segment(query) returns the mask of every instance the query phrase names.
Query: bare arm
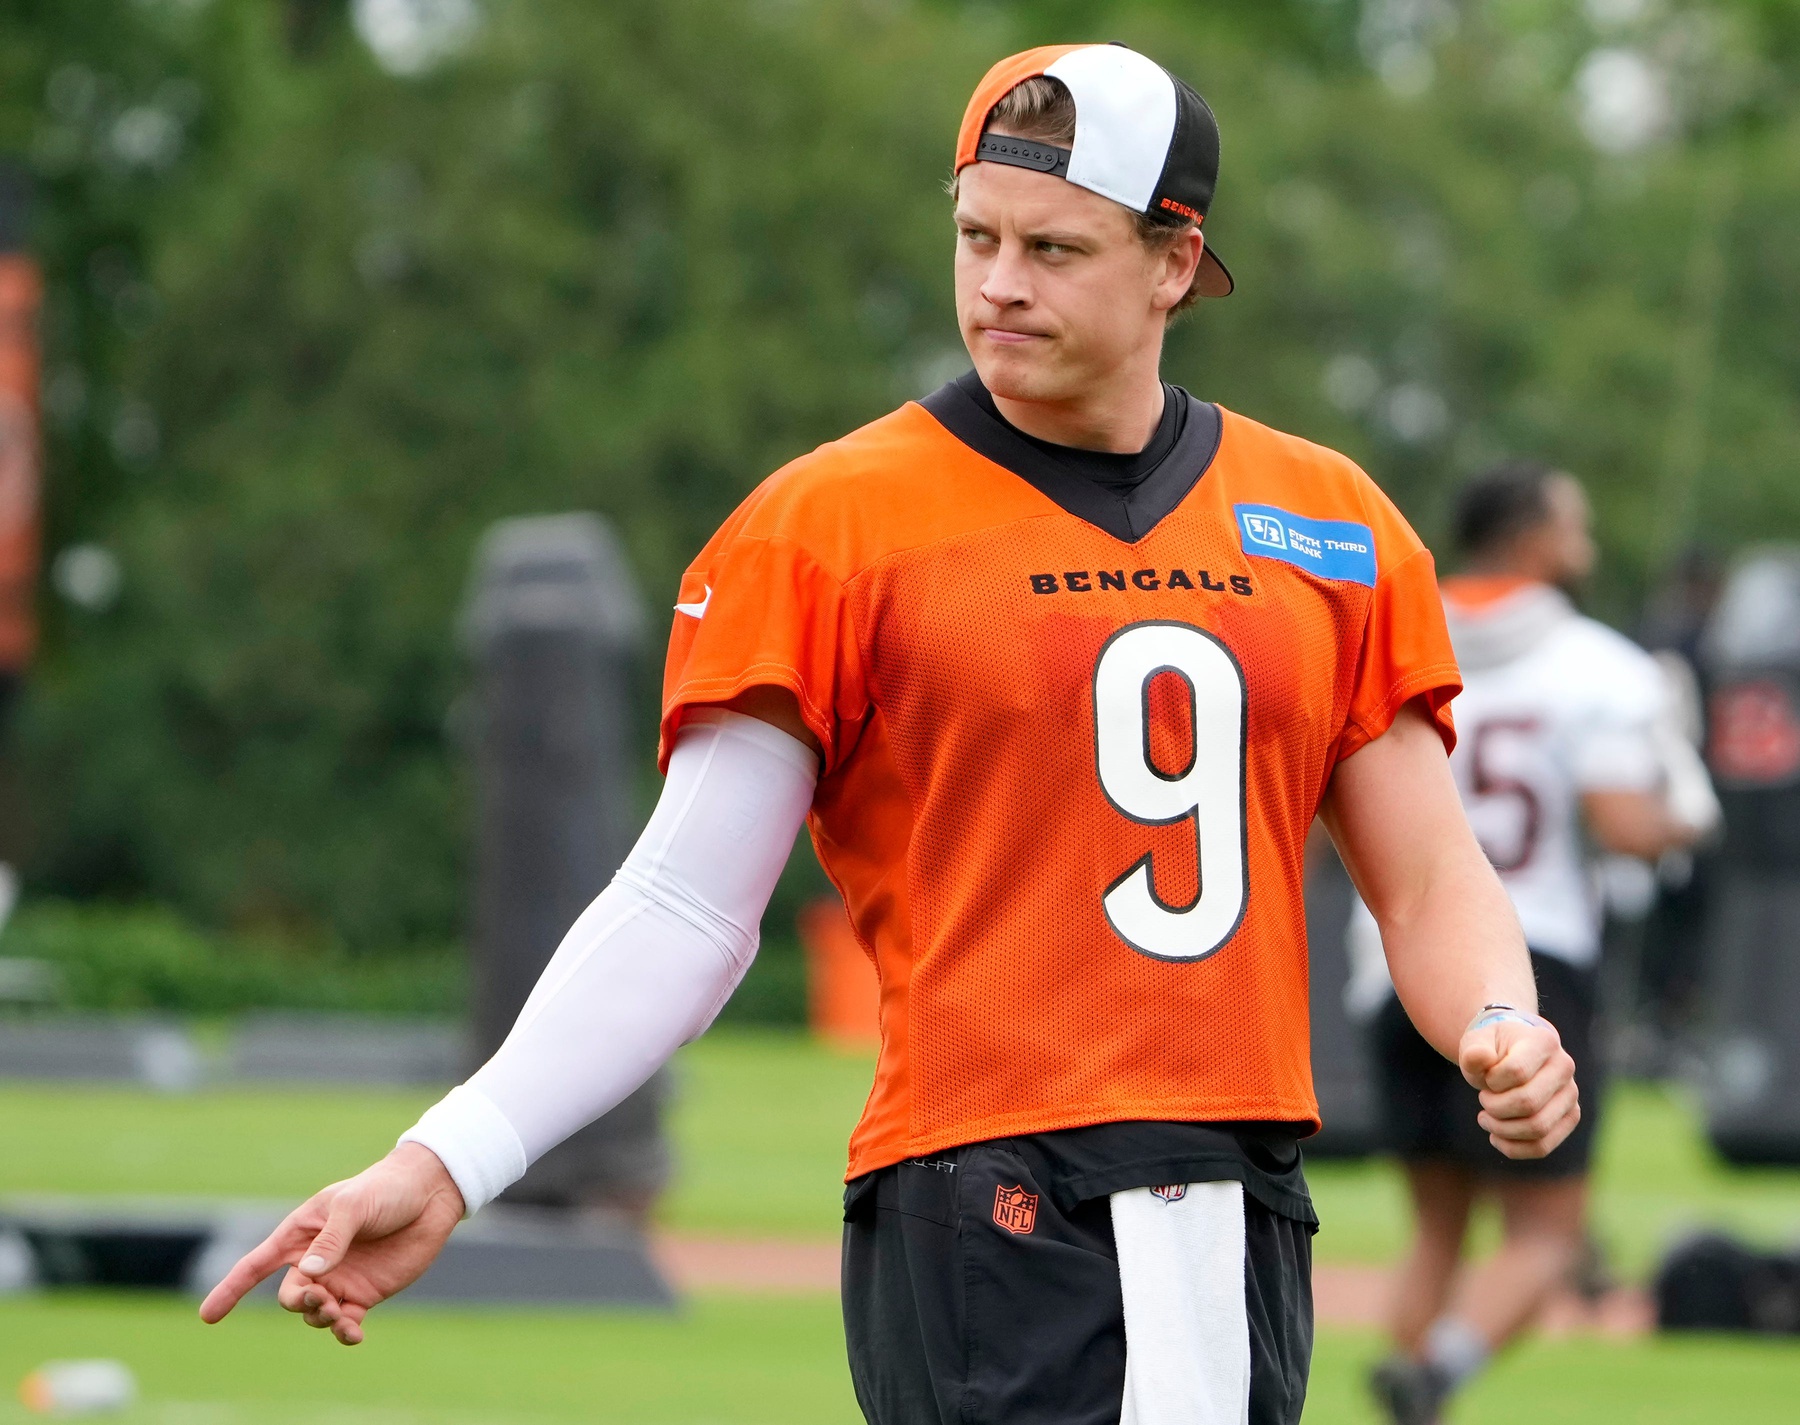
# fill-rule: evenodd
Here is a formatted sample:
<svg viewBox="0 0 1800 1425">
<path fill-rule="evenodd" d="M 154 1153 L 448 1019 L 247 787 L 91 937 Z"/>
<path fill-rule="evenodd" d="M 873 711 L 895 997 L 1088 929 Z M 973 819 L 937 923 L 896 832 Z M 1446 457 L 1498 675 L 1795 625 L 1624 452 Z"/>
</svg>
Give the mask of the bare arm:
<svg viewBox="0 0 1800 1425">
<path fill-rule="evenodd" d="M 1499 1002 L 1535 1013 L 1536 989 L 1522 935 L 1508 897 L 1469 827 L 1438 733 L 1415 706 L 1407 705 L 1386 734 L 1338 765 L 1320 813 L 1361 895 L 1379 924 L 1395 987 L 1415 1026 L 1442 1054 L 1453 1059 L 1465 1028 L 1484 1004 Z"/>
<path fill-rule="evenodd" d="M 1581 796 L 1582 819 L 1594 841 L 1606 851 L 1653 862 L 1666 853 L 1693 845 L 1701 834 L 1701 829 L 1677 818 L 1662 795 L 1650 792 L 1619 790 L 1591 790 Z"/>
<path fill-rule="evenodd" d="M 1320 813 L 1354 881 L 1380 928 L 1389 968 L 1402 1004 L 1421 1033 L 1481 1091 L 1481 1122 L 1500 1151 L 1514 1157 L 1542 1157 L 1562 1141 L 1580 1119 L 1572 1063 L 1553 1027 L 1536 1018 L 1536 991 L 1527 951 L 1512 906 L 1467 823 L 1441 740 L 1422 710 L 1408 704 L 1386 734 L 1338 764 Z M 1484 1015 L 1484 1005 L 1509 1005 L 1517 1016 Z"/>
<path fill-rule="evenodd" d="M 1667 853 L 1695 846 L 1718 829 L 1722 811 L 1696 744 L 1699 732 L 1699 695 L 1692 668 L 1676 654 L 1654 655 L 1659 675 L 1653 684 L 1642 686 L 1628 679 L 1617 688 L 1618 700 L 1585 721 L 1577 755 L 1581 818 L 1591 841 L 1607 852 L 1655 863 Z"/>
</svg>

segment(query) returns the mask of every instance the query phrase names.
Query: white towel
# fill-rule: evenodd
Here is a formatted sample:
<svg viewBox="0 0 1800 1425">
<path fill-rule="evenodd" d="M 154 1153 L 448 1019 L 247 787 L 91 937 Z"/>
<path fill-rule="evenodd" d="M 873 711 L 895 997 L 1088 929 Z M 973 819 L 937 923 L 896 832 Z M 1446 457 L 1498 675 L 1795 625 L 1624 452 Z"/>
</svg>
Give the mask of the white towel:
<svg viewBox="0 0 1800 1425">
<path fill-rule="evenodd" d="M 1111 1207 L 1123 1296 L 1127 1352 L 1122 1425 L 1247 1425 L 1249 1408 L 1250 1344 L 1246 1302 L 1246 1252 L 1242 1185 L 1234 1180 L 1136 1189 L 1111 1194 Z"/>
</svg>

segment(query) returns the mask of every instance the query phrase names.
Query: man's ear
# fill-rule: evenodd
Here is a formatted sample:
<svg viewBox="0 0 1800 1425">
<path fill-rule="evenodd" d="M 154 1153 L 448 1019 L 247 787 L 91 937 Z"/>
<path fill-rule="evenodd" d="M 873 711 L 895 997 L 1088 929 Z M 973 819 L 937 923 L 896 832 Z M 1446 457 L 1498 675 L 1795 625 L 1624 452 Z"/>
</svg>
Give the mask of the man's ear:
<svg viewBox="0 0 1800 1425">
<path fill-rule="evenodd" d="M 1196 275 L 1205 241 L 1198 226 L 1188 229 L 1165 249 L 1162 255 L 1162 268 L 1159 278 L 1155 307 L 1168 311 L 1178 304 L 1187 293 Z"/>
<path fill-rule="evenodd" d="M 1185 255 L 1182 269 L 1184 293 L 1196 276 L 1204 252 L 1205 242 L 1202 231 L 1196 226 L 1188 232 L 1176 246 Z"/>
</svg>

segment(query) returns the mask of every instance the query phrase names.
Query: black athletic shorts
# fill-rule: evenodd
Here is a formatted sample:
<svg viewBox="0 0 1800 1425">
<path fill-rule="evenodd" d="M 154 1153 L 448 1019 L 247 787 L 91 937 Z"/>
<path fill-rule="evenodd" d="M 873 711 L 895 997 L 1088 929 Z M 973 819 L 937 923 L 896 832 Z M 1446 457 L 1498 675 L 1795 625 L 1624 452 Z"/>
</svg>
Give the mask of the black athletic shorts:
<svg viewBox="0 0 1800 1425">
<path fill-rule="evenodd" d="M 964 1146 L 888 1167 L 854 1181 L 846 1195 L 842 1299 L 850 1364 L 857 1399 L 870 1425 L 1117 1425 L 1121 1414 L 1126 1358 L 1122 1293 L 1112 1225 L 1110 1192 L 1176 1178 L 1117 1183 L 1071 1202 L 1055 1156 L 1043 1151 L 1050 1134 Z M 1250 1425 L 1295 1425 L 1303 1406 L 1312 1345 L 1311 1201 L 1298 1208 L 1250 1171 L 1221 1161 L 1188 1181 L 1235 1179 L 1245 1184 L 1245 1301 L 1250 1341 Z M 1273 1210 L 1264 1197 L 1282 1201 L 1288 1212 Z"/>
<path fill-rule="evenodd" d="M 1371 1026 L 1371 1045 L 1383 1146 L 1404 1160 L 1449 1161 L 1498 1178 L 1551 1180 L 1583 1175 L 1589 1171 L 1603 1092 L 1603 1065 L 1594 1045 L 1598 973 L 1573 966 L 1563 959 L 1533 951 L 1531 957 L 1538 988 L 1540 1014 L 1558 1029 L 1563 1044 L 1576 1062 L 1583 1118 L 1569 1138 L 1545 1159 L 1514 1160 L 1497 1151 L 1477 1122 L 1479 1098 L 1455 1064 L 1445 1059 L 1416 1031 L 1396 997 L 1390 996 Z"/>
</svg>

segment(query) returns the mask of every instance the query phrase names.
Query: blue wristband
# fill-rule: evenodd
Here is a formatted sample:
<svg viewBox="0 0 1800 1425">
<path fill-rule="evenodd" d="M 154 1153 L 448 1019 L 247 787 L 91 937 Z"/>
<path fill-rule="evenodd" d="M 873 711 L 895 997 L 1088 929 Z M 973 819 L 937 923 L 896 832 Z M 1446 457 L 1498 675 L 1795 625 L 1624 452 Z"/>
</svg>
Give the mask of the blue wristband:
<svg viewBox="0 0 1800 1425">
<path fill-rule="evenodd" d="M 1540 1026 L 1545 1022 L 1538 1017 L 1526 1013 L 1510 1005 L 1498 1004 L 1490 1004 L 1484 1006 L 1469 1027 L 1470 1031 L 1481 1029 L 1502 1022 L 1517 1022 L 1532 1026 Z"/>
</svg>

